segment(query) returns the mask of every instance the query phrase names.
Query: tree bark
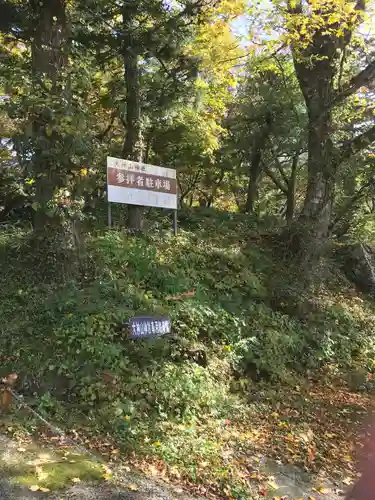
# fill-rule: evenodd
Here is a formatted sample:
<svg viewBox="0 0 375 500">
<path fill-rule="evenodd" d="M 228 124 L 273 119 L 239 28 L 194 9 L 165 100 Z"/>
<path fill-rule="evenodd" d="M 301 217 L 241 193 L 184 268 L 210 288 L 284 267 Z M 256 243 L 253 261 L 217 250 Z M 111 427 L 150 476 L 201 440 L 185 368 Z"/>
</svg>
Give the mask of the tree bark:
<svg viewBox="0 0 375 500">
<path fill-rule="evenodd" d="M 319 258 L 329 232 L 337 169 L 340 164 L 375 140 L 375 126 L 347 144 L 339 151 L 334 148 L 331 138 L 332 134 L 332 110 L 363 85 L 368 85 L 375 77 L 375 63 L 371 62 L 363 71 L 336 90 L 333 85 L 340 73 L 340 58 L 351 40 L 353 31 L 363 17 L 365 2 L 358 0 L 354 7 L 358 15 L 353 22 L 343 16 L 337 23 L 337 28 L 342 30 L 342 36 L 327 31 L 325 25 L 315 31 L 307 47 L 302 47 L 303 35 L 292 47 L 295 71 L 305 101 L 309 119 L 308 140 L 308 184 L 303 208 L 299 217 L 290 227 L 289 235 L 290 249 L 294 252 L 304 254 L 304 261 Z M 301 24 L 301 16 L 309 16 L 304 13 L 302 0 L 288 3 L 288 11 L 296 23 L 291 29 L 298 29 Z M 333 5 L 320 11 L 321 18 L 330 25 L 330 17 L 335 11 Z"/>
<path fill-rule="evenodd" d="M 299 153 L 294 156 L 292 163 L 290 179 L 288 179 L 287 190 L 286 213 L 286 220 L 289 227 L 292 224 L 294 215 L 295 207 L 295 194 L 297 173 L 299 156 Z"/>
<path fill-rule="evenodd" d="M 65 0 L 32 0 L 30 4 L 33 12 L 33 38 L 31 50 L 32 56 L 32 72 L 37 88 L 41 87 L 48 91 L 50 96 L 64 95 L 62 84 L 64 80 L 64 72 L 67 62 L 68 33 L 66 15 L 66 7 Z M 47 106 L 35 116 L 33 122 L 33 161 L 34 173 L 36 181 L 35 194 L 36 209 L 34 215 L 34 229 L 38 232 L 43 232 L 52 222 L 52 218 L 47 216 L 48 204 L 53 198 L 54 191 L 60 182 L 59 178 L 61 174 L 52 158 L 44 153 L 52 149 L 57 138 L 55 132 L 50 132 L 48 127 L 51 123 L 52 117 L 52 112 Z"/>
<path fill-rule="evenodd" d="M 134 40 L 133 33 L 136 28 L 134 21 L 134 13 L 125 6 L 123 14 L 124 24 L 124 44 L 123 48 L 124 68 L 124 73 L 126 88 L 126 116 L 127 130 L 122 153 L 124 158 L 134 161 L 143 162 L 144 146 L 142 131 L 141 108 L 139 58 L 135 41 Z M 131 232 L 138 233 L 143 230 L 144 218 L 144 207 L 135 205 L 128 205 L 128 227 Z"/>
<path fill-rule="evenodd" d="M 262 169 L 261 166 L 262 155 L 271 131 L 272 123 L 272 118 L 270 114 L 267 114 L 263 125 L 255 138 L 253 146 L 249 171 L 249 180 L 247 192 L 247 197 L 245 205 L 245 212 L 253 215 L 255 208 L 255 204 L 258 197 L 258 185 Z"/>
<path fill-rule="evenodd" d="M 337 54 L 335 41 L 321 33 L 317 33 L 312 46 L 303 55 L 294 53 L 294 65 L 299 84 L 304 97 L 308 114 L 308 183 L 303 208 L 299 218 L 290 225 L 290 248 L 294 254 L 298 254 L 309 261 L 320 257 L 327 235 L 328 237 L 337 165 L 337 154 L 334 149 L 331 137 L 332 133 L 332 118 L 331 105 L 334 94 L 334 80 L 336 73 L 336 62 Z M 309 62 L 314 55 L 314 65 Z"/>
</svg>

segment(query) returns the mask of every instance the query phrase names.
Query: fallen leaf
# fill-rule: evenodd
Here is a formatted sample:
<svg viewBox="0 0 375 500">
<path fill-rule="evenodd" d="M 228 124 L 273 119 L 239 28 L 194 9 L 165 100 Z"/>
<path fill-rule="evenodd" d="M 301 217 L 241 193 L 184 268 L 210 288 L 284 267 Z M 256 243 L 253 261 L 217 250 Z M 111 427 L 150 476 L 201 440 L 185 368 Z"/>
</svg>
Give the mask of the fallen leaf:
<svg viewBox="0 0 375 500">
<path fill-rule="evenodd" d="M 38 480 L 42 481 L 48 478 L 49 474 L 46 472 L 43 471 L 37 474 Z"/>
<path fill-rule="evenodd" d="M 17 448 L 17 451 L 20 452 L 24 452 L 27 450 L 25 448 L 21 447 Z"/>
<path fill-rule="evenodd" d="M 138 491 L 138 486 L 136 484 L 132 483 L 129 484 L 128 485 L 127 483 L 126 488 L 132 491 Z"/>
<path fill-rule="evenodd" d="M 351 485 L 353 481 L 352 480 L 350 477 L 348 477 L 346 478 L 342 481 L 345 485 Z"/>
<path fill-rule="evenodd" d="M 80 478 L 76 477 L 74 477 L 73 479 L 72 477 L 72 481 L 73 483 L 77 483 L 81 482 Z"/>
<path fill-rule="evenodd" d="M 35 492 L 40 490 L 40 487 L 37 485 L 31 485 L 29 488 L 29 490 Z"/>
<path fill-rule="evenodd" d="M 315 497 L 310 496 L 309 495 L 308 500 L 315 500 Z"/>
<path fill-rule="evenodd" d="M 104 467 L 103 473 L 103 477 L 106 481 L 110 480 L 113 476 L 112 470 L 110 468 L 106 467 Z"/>
<path fill-rule="evenodd" d="M 321 494 L 326 494 L 330 492 L 331 491 L 327 488 L 323 486 L 318 486 L 320 487 L 316 488 L 316 491 L 320 493 Z"/>
<path fill-rule="evenodd" d="M 50 489 L 48 488 L 40 487 L 39 490 L 44 493 L 50 492 Z"/>
<path fill-rule="evenodd" d="M 275 481 L 267 481 L 267 484 L 273 489 L 278 489 L 278 486 Z"/>
</svg>

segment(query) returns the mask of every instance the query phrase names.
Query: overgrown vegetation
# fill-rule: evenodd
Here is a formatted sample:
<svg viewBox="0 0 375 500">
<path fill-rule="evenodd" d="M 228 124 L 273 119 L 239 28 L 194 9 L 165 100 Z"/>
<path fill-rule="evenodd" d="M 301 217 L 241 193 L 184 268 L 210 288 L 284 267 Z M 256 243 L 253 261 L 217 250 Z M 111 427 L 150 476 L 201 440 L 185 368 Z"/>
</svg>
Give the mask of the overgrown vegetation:
<svg viewBox="0 0 375 500">
<path fill-rule="evenodd" d="M 351 479 L 355 475 L 351 452 L 358 428 L 373 389 L 375 257 L 371 245 L 374 234 L 374 73 L 373 2 L 320 0 L 271 1 L 265 4 L 240 0 L 136 0 L 34 0 L 0 0 L 0 336 L 1 375 L 18 372 L 19 390 L 33 407 L 63 427 L 76 429 L 104 454 L 124 456 L 140 469 L 161 473 L 209 495 L 239 498 L 267 494 L 253 465 L 264 455 Z M 172 237 L 169 216 L 147 207 L 112 204 L 113 227 L 107 228 L 106 156 L 174 168 L 178 184 L 179 234 Z M 169 315 L 174 334 L 147 341 L 130 341 L 123 324 L 134 315 Z M 8 393 L 1 387 L 2 408 L 6 407 Z M 26 419 L 26 433 L 37 424 Z"/>
<path fill-rule="evenodd" d="M 307 465 L 313 470 L 343 467 L 346 475 L 348 466 L 335 452 L 337 446 L 345 446 L 349 454 L 351 443 L 346 434 L 348 422 L 338 413 L 329 428 L 336 426 L 334 443 L 330 446 L 323 437 L 329 430 L 327 426 L 315 430 L 315 397 L 325 397 L 342 376 L 354 390 L 372 388 L 368 376 L 373 366 L 374 304 L 369 300 L 354 296 L 352 286 L 336 271 L 336 283 L 331 281 L 332 263 L 325 266 L 327 274 L 311 306 L 308 293 L 295 278 L 297 308 L 311 307 L 307 316 L 299 318 L 272 307 L 278 292 L 268 287 L 277 273 L 282 281 L 284 263 L 278 260 L 270 242 L 256 231 L 256 223 L 246 216 L 195 210 L 182 214 L 180 234 L 176 240 L 168 229 L 168 220 L 156 219 L 148 237 L 133 239 L 122 231 L 93 231 L 88 234 L 82 259 L 80 280 L 64 279 L 57 261 L 58 274 L 54 276 L 54 263 L 50 264 L 42 283 L 30 264 L 30 255 L 37 266 L 37 255 L 30 250 L 30 234 L 10 227 L 2 236 L 2 251 L 7 263 L 1 273 L 2 352 L 11 354 L 11 360 L 2 359 L 2 372 L 15 371 L 21 374 L 22 391 L 34 407 L 60 425 L 77 428 L 92 439 L 104 454 L 109 450 L 100 444 L 108 435 L 113 448 L 118 448 L 146 471 L 151 466 L 177 480 L 201 484 L 209 491 L 235 496 L 249 495 L 251 490 L 246 478 L 251 458 L 260 451 L 270 449 L 271 455 Z M 129 341 L 121 325 L 131 316 L 142 314 L 167 314 L 172 318 L 173 336 L 144 341 Z M 363 411 L 354 393 L 351 397 L 340 381 L 338 397 L 354 401 L 353 418 Z M 309 420 L 316 435 L 308 445 L 298 437 Z M 285 433 L 293 437 L 286 446 L 278 440 Z M 322 389 L 314 388 L 314 381 L 323 378 Z M 185 291 L 195 291 L 193 296 L 183 297 Z M 322 412 L 326 403 L 317 405 Z"/>
</svg>

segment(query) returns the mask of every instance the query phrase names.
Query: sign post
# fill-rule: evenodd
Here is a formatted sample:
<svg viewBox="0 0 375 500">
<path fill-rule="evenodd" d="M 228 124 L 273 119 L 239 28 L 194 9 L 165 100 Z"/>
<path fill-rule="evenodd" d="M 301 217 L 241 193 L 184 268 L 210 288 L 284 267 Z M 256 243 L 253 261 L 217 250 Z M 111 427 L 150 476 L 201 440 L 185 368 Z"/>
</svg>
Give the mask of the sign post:
<svg viewBox="0 0 375 500">
<path fill-rule="evenodd" d="M 177 209 L 175 210 L 173 210 L 173 228 L 174 236 L 177 236 L 178 226 Z"/>
<path fill-rule="evenodd" d="M 111 203 L 112 202 L 108 201 L 108 227 L 111 228 L 112 226 L 112 220 L 111 207 Z"/>
<path fill-rule="evenodd" d="M 176 171 L 172 169 L 111 157 L 107 157 L 107 186 L 108 208 L 108 224 L 110 228 L 112 224 L 111 217 L 111 202 L 161 208 L 172 209 L 174 214 L 173 225 L 174 234 L 177 234 L 177 184 Z"/>
</svg>

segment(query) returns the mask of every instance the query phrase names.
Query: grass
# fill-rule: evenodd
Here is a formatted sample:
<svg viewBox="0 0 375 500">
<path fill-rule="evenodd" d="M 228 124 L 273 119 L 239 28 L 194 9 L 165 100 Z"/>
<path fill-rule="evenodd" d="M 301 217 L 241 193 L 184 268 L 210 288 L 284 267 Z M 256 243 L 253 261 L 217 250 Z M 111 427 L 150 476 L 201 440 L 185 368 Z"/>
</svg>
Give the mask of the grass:
<svg viewBox="0 0 375 500">
<path fill-rule="evenodd" d="M 248 217 L 202 210 L 182 214 L 178 239 L 165 230 L 170 221 L 156 220 L 146 237 L 134 239 L 119 231 L 105 231 L 99 222 L 85 234 L 84 254 L 79 259 L 79 274 L 73 275 L 59 265 L 59 248 L 37 249 L 27 233 L 13 228 L 0 236 L 0 250 L 4 264 L 0 269 L 1 372 L 18 371 L 23 384 L 18 389 L 26 395 L 30 404 L 57 423 L 80 430 L 102 454 L 110 456 L 114 449 L 138 468 L 185 484 L 198 491 L 236 498 L 256 497 L 259 485 L 249 483 L 252 459 L 263 454 L 319 472 L 322 468 L 337 476 L 354 476 L 354 460 L 351 454 L 369 399 L 365 391 L 372 388 L 374 302 L 356 293 L 333 262 L 325 266 L 326 276 L 316 288 L 306 289 L 288 263 L 278 258 L 266 234 Z M 129 342 L 120 325 L 132 315 L 165 314 L 171 316 L 174 336 L 143 342 Z M 187 297 L 178 295 L 188 291 L 195 291 Z"/>
<path fill-rule="evenodd" d="M 44 447 L 34 441 L 25 433 L 23 428 L 22 437 L 18 434 L 18 438 L 8 439 L 2 438 L 0 448 L 0 471 L 3 478 L 8 478 L 12 484 L 43 492 L 61 490 L 81 481 L 94 482 L 102 481 L 105 474 L 103 466 L 97 462 L 91 460 L 86 457 L 71 450 L 60 450 L 53 446 Z M 19 434 L 19 427 L 8 426 L 6 433 L 12 433 L 17 429 Z"/>
</svg>

